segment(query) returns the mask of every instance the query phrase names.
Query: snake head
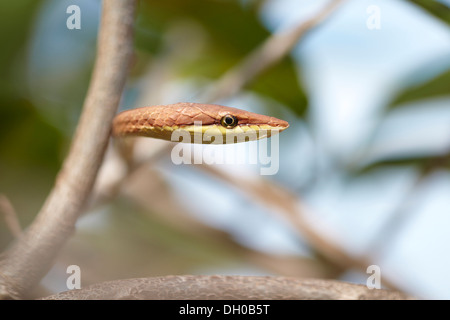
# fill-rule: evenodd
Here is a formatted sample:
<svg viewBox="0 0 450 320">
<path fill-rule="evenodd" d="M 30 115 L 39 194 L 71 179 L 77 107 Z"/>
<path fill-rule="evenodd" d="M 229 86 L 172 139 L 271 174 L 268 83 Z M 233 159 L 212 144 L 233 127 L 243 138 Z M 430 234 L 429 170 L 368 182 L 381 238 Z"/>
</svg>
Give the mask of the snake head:
<svg viewBox="0 0 450 320">
<path fill-rule="evenodd" d="M 256 140 L 271 136 L 288 128 L 289 124 L 283 120 L 235 108 L 212 104 L 188 103 L 178 103 L 169 105 L 145 107 L 125 111 L 116 116 L 113 123 L 113 136 L 138 135 L 173 141 L 174 131 L 181 135 L 180 130 L 194 138 L 201 133 L 202 139 L 189 142 L 198 143 L 207 143 L 224 144 Z"/>
</svg>

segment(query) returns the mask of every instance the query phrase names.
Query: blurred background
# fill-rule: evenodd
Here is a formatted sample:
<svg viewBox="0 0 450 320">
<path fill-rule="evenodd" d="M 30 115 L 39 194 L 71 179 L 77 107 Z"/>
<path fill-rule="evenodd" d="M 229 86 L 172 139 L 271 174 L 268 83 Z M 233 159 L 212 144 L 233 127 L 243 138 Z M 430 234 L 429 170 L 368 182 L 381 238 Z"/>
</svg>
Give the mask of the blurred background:
<svg viewBox="0 0 450 320">
<path fill-rule="evenodd" d="M 259 75 L 237 93 L 214 102 L 281 118 L 289 122 L 291 127 L 279 136 L 279 170 L 275 175 L 261 176 L 260 164 L 208 165 L 174 165 L 169 154 L 172 144 L 150 139 L 137 140 L 135 156 L 139 164 L 129 173 L 111 143 L 90 202 L 77 225 L 77 229 L 35 296 L 66 290 L 67 266 L 80 265 L 82 286 L 107 280 L 177 274 L 275 275 L 339 279 L 366 285 L 368 265 L 380 266 L 382 284 L 423 298 L 450 299 L 450 257 L 448 253 L 450 212 L 450 0 L 348 0 L 338 7 L 322 24 L 305 35 L 285 58 Z M 102 2 L 90 0 L 23 0 L 1 2 L 0 99 L 0 191 L 12 204 L 23 228 L 30 224 L 45 200 L 70 145 L 88 86 L 93 63 Z M 136 19 L 135 54 L 121 109 L 186 101 L 195 102 L 221 78 L 274 33 L 286 31 L 316 15 L 330 1 L 294 0 L 180 0 L 162 1 L 140 1 Z M 81 12 L 81 30 L 66 28 L 69 5 L 78 5 Z M 14 239 L 3 218 L 0 222 L 0 247 L 1 251 Z M 235 146 L 223 146 L 226 155 L 243 152 Z"/>
</svg>

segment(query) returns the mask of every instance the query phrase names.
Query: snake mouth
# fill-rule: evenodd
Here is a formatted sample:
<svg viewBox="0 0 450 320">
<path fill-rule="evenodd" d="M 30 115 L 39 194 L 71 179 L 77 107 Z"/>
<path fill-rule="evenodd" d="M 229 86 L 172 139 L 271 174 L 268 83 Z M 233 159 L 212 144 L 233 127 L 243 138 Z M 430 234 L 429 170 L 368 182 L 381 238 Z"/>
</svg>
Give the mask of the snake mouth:
<svg viewBox="0 0 450 320">
<path fill-rule="evenodd" d="M 231 144 L 243 142 L 253 141 L 273 136 L 288 128 L 287 121 L 285 126 L 276 126 L 265 124 L 240 124 L 232 128 L 226 128 L 222 125 L 218 124 L 201 125 L 161 126 L 153 126 L 137 127 L 133 130 L 128 131 L 126 135 L 133 136 L 142 136 L 146 137 L 150 136 L 157 138 L 174 142 L 201 144 Z"/>
<path fill-rule="evenodd" d="M 241 124 L 231 128 L 226 128 L 221 125 L 213 124 L 211 125 L 201 125 L 203 126 L 193 125 L 182 126 L 175 128 L 173 128 L 171 141 L 192 143 L 213 144 L 229 144 L 252 141 L 270 137 L 286 129 L 289 126 L 274 126 L 266 124 L 256 125 L 258 124 Z M 189 139 L 186 134 L 185 139 L 189 141 L 180 141 L 178 136 L 189 133 Z"/>
</svg>

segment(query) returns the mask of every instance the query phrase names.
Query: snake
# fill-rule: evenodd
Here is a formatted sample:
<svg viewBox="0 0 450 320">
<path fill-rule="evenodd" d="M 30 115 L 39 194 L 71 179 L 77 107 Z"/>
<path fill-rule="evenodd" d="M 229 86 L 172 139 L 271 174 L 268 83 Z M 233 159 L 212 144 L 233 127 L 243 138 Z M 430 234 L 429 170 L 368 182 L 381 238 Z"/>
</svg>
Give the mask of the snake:
<svg viewBox="0 0 450 320">
<path fill-rule="evenodd" d="M 179 142 L 202 143 L 208 144 L 213 143 L 220 144 L 241 142 L 267 138 L 288 128 L 288 122 L 273 117 L 223 105 L 186 102 L 180 102 L 174 104 L 143 107 L 126 110 L 117 114 L 113 120 L 112 133 L 113 137 L 126 137 L 139 136 L 174 141 L 174 133 L 184 133 L 191 137 L 190 141 L 175 141 Z M 201 134 L 201 140 L 194 139 L 197 133 Z M 230 136 L 234 139 L 224 139 Z"/>
</svg>

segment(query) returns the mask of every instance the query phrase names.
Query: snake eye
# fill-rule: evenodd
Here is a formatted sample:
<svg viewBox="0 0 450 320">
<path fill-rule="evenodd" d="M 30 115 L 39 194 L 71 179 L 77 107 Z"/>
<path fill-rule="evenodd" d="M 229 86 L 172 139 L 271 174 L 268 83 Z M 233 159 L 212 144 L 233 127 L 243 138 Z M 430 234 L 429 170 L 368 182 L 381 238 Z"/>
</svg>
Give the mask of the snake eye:
<svg viewBox="0 0 450 320">
<path fill-rule="evenodd" d="M 228 129 L 234 128 L 238 123 L 238 119 L 235 116 L 231 115 L 228 114 L 223 117 L 222 118 L 220 122 L 222 126 Z"/>
</svg>

